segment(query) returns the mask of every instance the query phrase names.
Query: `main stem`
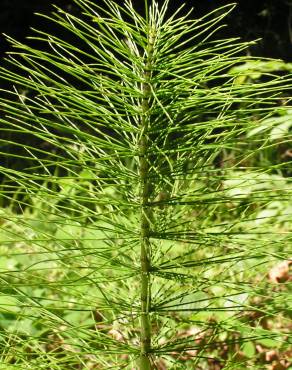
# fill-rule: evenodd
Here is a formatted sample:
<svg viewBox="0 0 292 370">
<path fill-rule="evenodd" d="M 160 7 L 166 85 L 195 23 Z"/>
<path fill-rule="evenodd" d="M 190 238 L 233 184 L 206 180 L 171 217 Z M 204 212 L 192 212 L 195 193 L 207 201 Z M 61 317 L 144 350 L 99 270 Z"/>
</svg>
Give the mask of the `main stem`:
<svg viewBox="0 0 292 370">
<path fill-rule="evenodd" d="M 150 231 L 151 227 L 152 211 L 149 205 L 149 200 L 151 193 L 151 181 L 149 175 L 150 168 L 149 157 L 149 148 L 150 144 L 149 135 L 149 110 L 150 106 L 149 102 L 151 94 L 151 86 L 150 84 L 153 54 L 154 36 L 154 32 L 150 29 L 147 50 L 147 58 L 143 74 L 142 92 L 143 92 L 142 105 L 141 134 L 139 144 L 139 149 L 140 153 L 139 160 L 139 172 L 141 184 L 141 221 L 140 225 L 141 229 L 141 237 L 140 241 L 141 248 L 140 252 L 141 272 L 141 324 L 140 367 L 141 370 L 151 370 L 151 363 L 150 359 L 151 347 L 151 322 L 150 318 L 151 302 L 151 277 L 150 273 L 151 267 L 151 250 Z"/>
</svg>

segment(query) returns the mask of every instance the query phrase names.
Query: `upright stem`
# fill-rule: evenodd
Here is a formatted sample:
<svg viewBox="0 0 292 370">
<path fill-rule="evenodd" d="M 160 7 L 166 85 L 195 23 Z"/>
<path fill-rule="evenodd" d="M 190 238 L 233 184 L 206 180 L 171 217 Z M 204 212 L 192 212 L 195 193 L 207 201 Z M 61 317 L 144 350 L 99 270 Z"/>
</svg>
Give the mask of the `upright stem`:
<svg viewBox="0 0 292 370">
<path fill-rule="evenodd" d="M 141 220 L 140 224 L 141 230 L 140 249 L 141 275 L 141 335 L 140 370 L 151 370 L 150 354 L 151 352 L 151 322 L 150 318 L 151 302 L 151 278 L 150 274 L 151 266 L 151 249 L 150 232 L 152 215 L 152 211 L 149 205 L 149 200 L 151 193 L 151 182 L 149 176 L 150 167 L 149 160 L 149 148 L 150 144 L 149 135 L 149 101 L 151 93 L 151 89 L 150 84 L 153 54 L 154 36 L 154 32 L 150 30 L 147 49 L 147 58 L 143 74 L 142 92 L 143 92 L 142 105 L 141 134 L 139 144 L 139 149 L 140 153 L 139 160 L 139 172 L 141 184 L 140 194 L 141 198 Z"/>
</svg>

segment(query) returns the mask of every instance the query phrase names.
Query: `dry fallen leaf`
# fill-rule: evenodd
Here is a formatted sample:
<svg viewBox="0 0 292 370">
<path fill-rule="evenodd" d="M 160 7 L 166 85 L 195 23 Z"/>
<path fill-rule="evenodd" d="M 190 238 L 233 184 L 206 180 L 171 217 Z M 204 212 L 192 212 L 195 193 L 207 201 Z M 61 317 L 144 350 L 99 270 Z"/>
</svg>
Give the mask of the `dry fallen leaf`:
<svg viewBox="0 0 292 370">
<path fill-rule="evenodd" d="M 119 341 L 124 341 L 124 338 L 121 332 L 115 329 L 111 329 L 108 333 L 110 335 L 116 340 Z"/>
<path fill-rule="evenodd" d="M 272 350 L 265 352 L 265 358 L 266 362 L 271 362 L 279 359 L 279 356 L 277 352 L 278 351 Z"/>
<path fill-rule="evenodd" d="M 290 270 L 290 266 L 292 265 L 292 259 L 281 262 L 270 270 L 268 276 L 270 281 L 274 283 L 283 283 L 291 279 L 292 278 Z"/>
<path fill-rule="evenodd" d="M 275 363 L 268 367 L 269 370 L 285 370 L 288 368 L 285 365 L 279 362 Z"/>
</svg>

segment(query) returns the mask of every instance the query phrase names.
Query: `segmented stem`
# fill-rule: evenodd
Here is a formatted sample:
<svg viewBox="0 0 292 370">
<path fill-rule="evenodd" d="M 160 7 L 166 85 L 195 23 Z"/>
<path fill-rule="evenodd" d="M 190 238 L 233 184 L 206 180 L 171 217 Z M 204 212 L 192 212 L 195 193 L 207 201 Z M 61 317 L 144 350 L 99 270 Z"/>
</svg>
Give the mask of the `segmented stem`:
<svg viewBox="0 0 292 370">
<path fill-rule="evenodd" d="M 150 356 L 151 350 L 151 321 L 150 317 L 151 305 L 151 246 L 150 235 L 152 212 L 149 202 L 151 193 L 151 181 L 149 177 L 150 166 L 149 159 L 149 148 L 150 144 L 149 135 L 149 128 L 150 122 L 149 111 L 150 107 L 149 103 L 151 96 L 151 85 L 150 85 L 153 55 L 154 40 L 155 35 L 152 29 L 149 33 L 147 52 L 147 58 L 143 74 L 142 93 L 143 91 L 142 106 L 141 133 L 139 143 L 140 156 L 139 165 L 139 172 L 141 184 L 140 194 L 141 198 L 141 249 L 140 253 L 141 271 L 141 343 L 140 366 L 140 370 L 151 370 Z"/>
</svg>

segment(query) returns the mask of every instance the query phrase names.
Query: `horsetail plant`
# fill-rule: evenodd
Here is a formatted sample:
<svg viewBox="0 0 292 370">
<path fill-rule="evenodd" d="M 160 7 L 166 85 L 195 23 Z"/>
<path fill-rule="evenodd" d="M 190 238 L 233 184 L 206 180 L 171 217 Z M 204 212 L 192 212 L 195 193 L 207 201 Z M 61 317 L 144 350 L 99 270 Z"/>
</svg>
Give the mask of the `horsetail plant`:
<svg viewBox="0 0 292 370">
<path fill-rule="evenodd" d="M 260 135 L 247 134 L 266 120 L 276 116 L 292 82 L 282 74 L 267 73 L 260 79 L 241 79 L 245 72 L 237 67 L 259 59 L 245 56 L 245 51 L 253 44 L 236 39 L 214 40 L 214 33 L 220 29 L 222 19 L 232 11 L 234 4 L 224 6 L 198 19 L 191 19 L 192 10 L 184 14 L 182 7 L 169 16 L 169 1 L 145 3 L 145 17 L 138 13 L 129 0 L 122 4 L 109 0 L 102 3 L 86 0 L 73 0 L 80 11 L 71 14 L 58 8 L 47 20 L 56 26 L 61 35 L 36 30 L 32 40 L 38 47 L 23 44 L 8 38 L 15 49 L 8 58 L 13 68 L 0 70 L 1 79 L 11 83 L 11 89 L 1 90 L 1 138 L 2 176 L 1 255 L 4 259 L 1 268 L 1 362 L 12 368 L 31 369 L 216 369 L 258 368 L 255 344 L 269 343 L 284 350 L 289 340 L 289 332 L 262 324 L 264 319 L 288 321 L 288 292 L 267 280 L 266 275 L 270 267 L 289 258 L 288 247 L 291 239 L 288 208 L 291 185 L 283 173 L 287 170 L 285 162 L 261 163 L 261 155 L 277 146 Z M 274 212 L 275 201 L 280 202 L 282 210 Z M 281 139 L 281 146 L 290 141 L 287 136 Z"/>
</svg>

